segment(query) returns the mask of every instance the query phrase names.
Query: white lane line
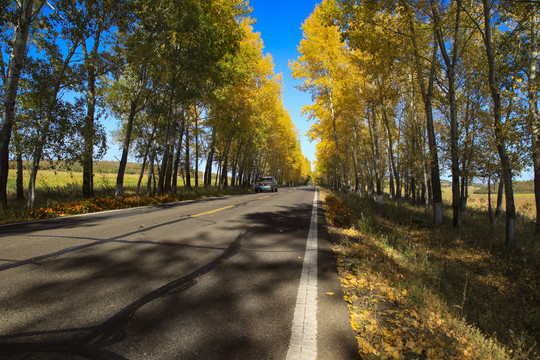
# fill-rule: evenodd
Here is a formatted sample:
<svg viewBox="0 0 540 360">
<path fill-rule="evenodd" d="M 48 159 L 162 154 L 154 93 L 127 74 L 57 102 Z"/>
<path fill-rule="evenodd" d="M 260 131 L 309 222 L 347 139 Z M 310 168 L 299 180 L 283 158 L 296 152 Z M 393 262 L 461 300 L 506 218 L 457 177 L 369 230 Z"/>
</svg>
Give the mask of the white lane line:
<svg viewBox="0 0 540 360">
<path fill-rule="evenodd" d="M 318 236 L 317 229 L 317 190 L 315 190 L 311 219 L 301 276 L 297 297 L 293 320 L 291 337 L 286 360 L 309 359 L 317 359 L 317 321 L 316 317 L 317 309 L 317 240 Z"/>
</svg>

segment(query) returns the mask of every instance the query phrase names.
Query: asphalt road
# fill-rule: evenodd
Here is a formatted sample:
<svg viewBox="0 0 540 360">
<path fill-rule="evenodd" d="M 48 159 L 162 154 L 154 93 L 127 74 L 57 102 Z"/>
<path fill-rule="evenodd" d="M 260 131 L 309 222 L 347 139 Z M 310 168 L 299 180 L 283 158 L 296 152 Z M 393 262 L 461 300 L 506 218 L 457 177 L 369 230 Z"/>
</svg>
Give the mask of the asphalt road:
<svg viewBox="0 0 540 360">
<path fill-rule="evenodd" d="M 0 227 L 0 358 L 13 359 L 290 359 L 294 358 L 343 359 L 358 359 L 357 348 L 337 276 L 319 201 L 314 202 L 315 187 L 281 189 L 276 193 L 240 195 L 39 221 Z M 301 300 L 301 276 L 309 280 L 307 300 Z M 290 349 L 295 346 L 303 351 L 299 356 Z M 312 312 L 315 323 L 308 321 Z"/>
</svg>

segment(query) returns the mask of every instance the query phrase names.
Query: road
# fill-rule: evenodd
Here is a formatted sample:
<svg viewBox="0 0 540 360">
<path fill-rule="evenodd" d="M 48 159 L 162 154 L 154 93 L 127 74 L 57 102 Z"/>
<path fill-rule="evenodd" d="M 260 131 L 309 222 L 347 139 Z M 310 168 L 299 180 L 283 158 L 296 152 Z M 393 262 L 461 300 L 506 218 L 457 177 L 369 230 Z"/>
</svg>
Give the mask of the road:
<svg viewBox="0 0 540 360">
<path fill-rule="evenodd" d="M 239 195 L 53 219 L 0 227 L 0 358 L 19 359 L 286 359 L 300 358 L 337 359 L 358 359 L 356 344 L 337 276 L 320 206 L 314 187 L 282 188 L 276 193 Z"/>
</svg>

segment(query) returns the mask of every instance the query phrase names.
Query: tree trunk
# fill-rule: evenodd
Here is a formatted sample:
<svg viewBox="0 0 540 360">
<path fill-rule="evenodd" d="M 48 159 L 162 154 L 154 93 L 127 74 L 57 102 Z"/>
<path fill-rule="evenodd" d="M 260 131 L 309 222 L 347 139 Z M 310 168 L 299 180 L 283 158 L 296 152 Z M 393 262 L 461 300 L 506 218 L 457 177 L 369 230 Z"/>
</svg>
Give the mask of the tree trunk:
<svg viewBox="0 0 540 360">
<path fill-rule="evenodd" d="M 94 197 L 93 174 L 93 153 L 95 134 L 95 125 L 94 127 L 96 104 L 96 82 L 97 78 L 95 65 L 96 66 L 97 55 L 100 44 L 100 37 L 101 33 L 99 29 L 94 39 L 93 48 L 91 54 L 88 54 L 86 43 L 84 40 L 82 43 L 82 47 L 84 58 L 84 65 L 87 72 L 87 91 L 86 95 L 87 111 L 84 121 L 83 128 L 84 148 L 82 157 L 83 173 L 83 186 L 82 184 L 83 197 L 88 198 Z"/>
<path fill-rule="evenodd" d="M 501 104 L 499 84 L 497 83 L 497 79 L 495 65 L 495 55 L 492 47 L 491 32 L 491 10 L 489 0 L 483 0 L 484 23 L 485 27 L 484 40 L 489 71 L 488 76 L 489 86 L 493 102 L 494 128 L 497 148 L 502 167 L 502 175 L 504 180 L 506 207 L 506 244 L 510 249 L 516 246 L 515 221 L 515 208 L 512 184 L 512 176 L 510 164 L 506 148 L 506 140 L 503 130 L 503 125 L 501 119 Z"/>
<path fill-rule="evenodd" d="M 228 159 L 230 147 L 230 141 L 226 146 L 226 147 L 225 151 L 223 155 L 224 157 L 222 160 L 222 166 L 220 179 L 219 184 L 221 189 L 225 188 L 223 187 L 228 187 L 228 164 L 229 160 Z"/>
<path fill-rule="evenodd" d="M 489 175 L 488 178 L 488 213 L 490 225 L 490 233 L 494 234 L 494 218 L 492 209 L 491 194 L 491 175 Z"/>
<path fill-rule="evenodd" d="M 412 197 L 411 201 L 413 205 L 416 205 L 416 180 L 414 176 L 411 176 L 411 191 Z"/>
<path fill-rule="evenodd" d="M 215 128 L 212 128 L 211 143 L 210 143 L 208 156 L 205 169 L 204 182 L 205 187 L 209 187 L 211 186 L 212 178 L 212 169 L 213 159 L 215 151 Z"/>
<path fill-rule="evenodd" d="M 187 121 L 185 132 L 185 174 L 186 178 L 185 183 L 185 188 L 186 188 L 190 189 L 191 187 L 190 160 L 190 138 L 189 125 L 189 121 Z"/>
<path fill-rule="evenodd" d="M 168 166 L 169 157 L 170 151 L 170 147 L 172 127 L 172 114 L 173 110 L 172 99 L 172 95 L 169 100 L 169 104 L 166 121 L 165 147 L 163 152 L 162 159 L 162 164 L 158 172 L 159 178 L 158 176 L 157 189 L 157 196 L 165 194 L 165 183 L 166 173 Z"/>
<path fill-rule="evenodd" d="M 429 162 L 430 166 L 432 187 L 434 224 L 443 224 L 442 195 L 440 180 L 440 175 L 437 144 L 434 126 L 432 101 L 434 89 L 434 84 L 436 69 L 436 60 L 438 49 L 438 42 L 434 41 L 433 51 L 431 60 L 430 71 L 427 87 L 426 86 L 422 68 L 422 58 L 419 52 L 419 48 L 417 43 L 414 25 L 414 21 L 409 20 L 409 25 L 411 33 L 411 37 L 415 61 L 415 66 L 426 117 L 426 127 L 428 138 L 428 143 L 430 158 Z M 406 4 L 403 0 L 401 3 Z"/>
<path fill-rule="evenodd" d="M 530 119 L 532 123 L 532 144 L 534 176 L 534 185 L 536 209 L 535 237 L 536 241 L 540 241 L 540 114 L 538 106 L 538 90 L 536 77 L 538 64 L 539 48 L 537 35 L 538 13 L 539 11 L 538 2 L 531 2 L 531 10 L 530 29 L 531 33 L 530 44 L 530 60 L 528 72 L 529 76 L 528 83 L 528 103 Z"/>
<path fill-rule="evenodd" d="M 34 4 L 32 0 L 21 0 L 20 12 L 18 14 L 18 21 L 14 31 L 12 50 L 9 61 L 7 73 L 4 82 L 3 94 L 4 98 L 2 121 L 0 132 L 0 206 L 7 206 L 7 183 L 9 168 L 9 146 L 12 133 L 14 118 L 15 107 L 20 77 L 24 62 L 26 47 L 29 31 L 30 23 L 33 19 L 32 14 Z M 46 3 L 44 1 L 40 8 Z"/>
<path fill-rule="evenodd" d="M 197 114 L 195 118 L 195 127 L 194 131 L 195 141 L 195 187 L 198 188 L 199 186 L 199 138 L 198 119 L 199 115 Z"/>
<path fill-rule="evenodd" d="M 167 164 L 165 172 L 165 176 L 163 193 L 169 193 L 171 192 L 172 184 L 171 185 L 172 180 L 173 170 L 174 148 L 174 144 L 173 142 L 169 148 Z"/>
<path fill-rule="evenodd" d="M 128 157 L 131 140 L 132 129 L 135 116 L 138 111 L 138 105 L 142 89 L 144 82 L 142 71 L 139 77 L 137 89 L 134 97 L 131 102 L 126 128 L 126 133 L 124 139 L 121 159 L 120 160 L 116 183 L 115 197 L 119 197 L 123 196 L 123 184 L 124 178 Z"/>
<path fill-rule="evenodd" d="M 502 208 L 502 203 L 503 197 L 504 191 L 503 193 L 504 187 L 504 181 L 502 177 L 502 175 L 499 182 L 497 197 L 496 208 L 495 213 L 495 217 L 501 217 L 503 213 Z"/>
<path fill-rule="evenodd" d="M 469 181 L 468 179 L 464 174 L 461 179 L 461 187 L 460 191 L 461 203 L 461 208 L 463 212 L 466 210 L 468 199 L 468 187 Z M 464 170 L 463 174 L 467 173 Z"/>
<path fill-rule="evenodd" d="M 387 130 L 388 137 L 389 155 L 391 168 L 391 172 L 393 172 L 393 176 L 395 180 L 395 197 L 398 203 L 398 207 L 402 206 L 401 205 L 401 191 L 400 176 L 396 164 L 393 147 L 393 138 L 389 124 L 389 121 L 386 109 L 386 107 L 383 107 L 383 118 L 385 122 L 385 126 Z"/>
<path fill-rule="evenodd" d="M 152 183 L 154 172 L 154 163 L 156 155 L 156 152 L 155 145 L 156 144 L 152 145 L 149 162 L 149 167 L 147 185 L 147 196 L 149 196 L 153 195 L 152 187 Z"/>
<path fill-rule="evenodd" d="M 373 156 L 375 168 L 375 180 L 377 200 L 378 204 L 383 204 L 382 184 L 382 179 L 380 165 L 380 156 L 378 136 L 377 128 L 376 115 L 373 107 L 371 110 L 372 120 L 370 121 L 370 125 L 372 145 Z M 369 114 L 368 117 L 369 120 Z"/>
<path fill-rule="evenodd" d="M 140 188 L 144 174 L 146 166 L 148 154 L 147 151 L 144 156 L 143 162 L 141 167 L 141 171 L 139 176 L 136 188 L 136 197 L 139 197 L 140 192 Z"/>
<path fill-rule="evenodd" d="M 394 184 L 394 177 L 391 170 L 389 172 L 389 183 L 390 197 L 392 200 L 395 199 L 396 196 Z"/>
<path fill-rule="evenodd" d="M 152 131 L 149 139 L 146 145 L 144 157 L 143 164 L 140 175 L 138 180 L 136 192 L 136 196 L 138 197 L 140 193 L 140 188 L 144 174 L 145 168 L 145 166 L 147 162 L 148 155 L 152 156 L 151 153 L 152 144 L 154 141 L 154 136 L 157 125 L 157 119 L 156 119 L 153 124 Z"/>
<path fill-rule="evenodd" d="M 462 224 L 462 214 L 460 191 L 460 176 L 458 139 L 459 135 L 458 130 L 456 90 L 456 69 L 458 57 L 458 39 L 460 20 L 460 11 L 461 9 L 460 0 L 456 0 L 456 12 L 452 51 L 451 58 L 446 49 L 446 43 L 443 37 L 442 32 L 439 26 L 438 15 L 435 9 L 432 11 L 436 19 L 437 26 L 435 32 L 444 62 L 446 66 L 446 72 L 448 84 L 448 93 L 447 93 L 450 109 L 450 147 L 451 163 L 452 187 L 453 227 L 461 228 Z"/>
<path fill-rule="evenodd" d="M 18 141 L 16 143 L 16 159 L 17 167 L 16 188 L 16 199 L 20 201 L 24 201 L 23 176 L 23 162 L 22 155 Z"/>
<path fill-rule="evenodd" d="M 184 110 L 182 110 L 181 114 L 181 120 L 180 135 L 178 140 L 178 144 L 175 155 L 173 168 L 172 183 L 171 192 L 173 195 L 177 194 L 178 173 L 182 147 L 184 134 L 185 130 L 185 121 Z"/>
<path fill-rule="evenodd" d="M 424 158 L 424 162 L 422 168 L 423 168 L 424 182 L 424 186 L 426 190 L 426 195 L 424 201 L 424 206 L 426 211 L 428 211 L 431 199 L 431 189 L 428 172 L 428 166 L 426 162 L 425 161 L 425 156 Z"/>
<path fill-rule="evenodd" d="M 345 178 L 342 161 L 340 153 L 338 137 L 336 123 L 336 117 L 335 113 L 333 97 L 332 90 L 330 90 L 329 93 L 330 108 L 333 130 L 334 140 L 336 148 L 336 152 L 337 156 L 339 169 L 341 178 L 339 187 L 343 186 L 340 184 L 344 184 L 346 180 Z"/>
<path fill-rule="evenodd" d="M 217 173 L 215 178 L 214 187 L 217 187 L 218 185 L 218 183 L 221 179 L 222 160 L 222 159 L 221 155 L 219 158 L 217 169 Z"/>
<path fill-rule="evenodd" d="M 27 194 L 27 206 L 30 210 L 35 207 L 35 201 L 36 197 L 35 194 L 37 174 L 38 173 L 41 157 L 42 155 L 41 148 L 36 148 L 33 155 L 32 164 L 31 170 L 29 178 L 29 184 Z"/>
</svg>

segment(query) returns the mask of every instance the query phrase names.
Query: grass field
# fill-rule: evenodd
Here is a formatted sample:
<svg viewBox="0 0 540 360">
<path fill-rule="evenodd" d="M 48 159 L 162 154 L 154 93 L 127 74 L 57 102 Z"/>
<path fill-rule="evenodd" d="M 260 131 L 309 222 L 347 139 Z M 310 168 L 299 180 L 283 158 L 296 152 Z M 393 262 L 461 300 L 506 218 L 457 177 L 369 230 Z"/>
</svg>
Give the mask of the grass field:
<svg viewBox="0 0 540 360">
<path fill-rule="evenodd" d="M 67 204 L 85 200 L 82 193 L 82 173 L 75 171 L 64 171 L 47 168 L 38 172 L 36 183 L 36 193 L 35 210 L 57 208 L 63 204 Z M 32 217 L 24 202 L 16 201 L 16 171 L 10 170 L 8 180 L 8 206 L 0 209 L 0 223 L 26 220 Z M 94 173 L 94 193 L 96 198 L 114 198 L 116 183 L 116 173 L 111 162 L 99 162 L 95 168 L 100 170 Z M 187 191 L 183 190 L 184 184 L 182 177 L 178 177 L 178 188 L 184 198 L 194 198 L 214 195 L 215 196 L 222 195 L 232 190 L 206 189 L 201 189 L 203 181 L 202 175 L 199 171 L 199 184 L 200 188 Z M 129 173 L 124 174 L 124 197 L 136 196 L 136 187 L 139 177 L 136 164 L 131 164 Z M 140 196 L 146 195 L 147 176 L 146 173 L 141 182 Z M 23 186 L 25 198 L 27 192 L 29 175 L 29 171 L 25 169 Z M 96 207 L 88 202 L 85 206 L 95 211 Z M 196 184 L 193 176 L 191 180 L 192 187 Z M 142 204 L 153 203 L 146 199 Z M 173 199 L 162 199 L 159 201 L 168 201 Z M 127 206 L 127 203 L 114 205 Z M 72 210 L 72 206 L 67 206 Z"/>
<path fill-rule="evenodd" d="M 534 193 L 516 193 L 514 196 L 515 205 L 517 214 L 528 219 L 536 219 L 535 198 Z M 469 190 L 469 195 L 467 205 L 471 209 L 487 211 L 488 207 L 488 194 L 474 194 L 475 187 L 471 187 Z M 450 204 L 452 195 L 450 187 L 442 188 L 443 192 L 443 201 Z M 494 212 L 497 199 L 497 192 L 491 195 L 492 208 Z M 503 211 L 505 210 L 506 202 L 503 195 Z"/>
<path fill-rule="evenodd" d="M 82 189 L 82 173 L 78 172 L 70 171 L 39 170 L 36 182 L 36 188 L 37 192 L 49 191 L 54 189 L 58 190 L 66 188 L 75 191 L 74 198 L 80 197 L 78 189 Z M 98 172 L 94 174 L 94 186 L 96 190 L 101 191 L 105 189 L 114 189 L 116 185 L 116 180 L 117 174 L 114 172 Z M 126 173 L 124 177 L 124 187 L 129 189 L 136 187 L 139 177 L 139 173 Z M 15 171 L 10 171 L 8 178 L 8 196 L 14 196 L 16 189 L 16 175 Z M 24 171 L 24 181 L 23 185 L 26 193 L 28 185 L 29 171 Z M 142 180 L 141 189 L 146 189 L 147 181 L 146 173 Z M 180 176 L 178 179 L 178 186 L 184 186 L 183 180 Z M 201 172 L 199 175 L 199 186 L 203 181 Z M 193 177 L 191 180 L 192 186 L 196 183 Z"/>
</svg>

